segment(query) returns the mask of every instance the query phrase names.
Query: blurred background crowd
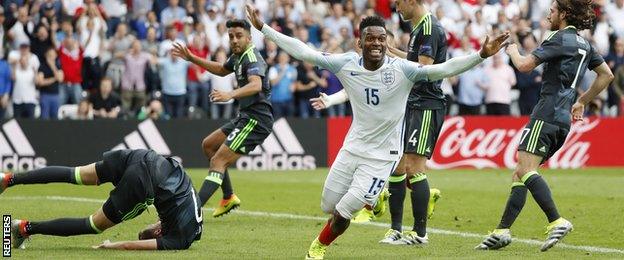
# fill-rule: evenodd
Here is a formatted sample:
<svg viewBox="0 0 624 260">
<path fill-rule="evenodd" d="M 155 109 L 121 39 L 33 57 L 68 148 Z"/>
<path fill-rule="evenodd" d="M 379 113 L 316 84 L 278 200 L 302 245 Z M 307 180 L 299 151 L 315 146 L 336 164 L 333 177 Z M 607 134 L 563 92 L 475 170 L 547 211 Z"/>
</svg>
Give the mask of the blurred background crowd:
<svg viewBox="0 0 624 260">
<path fill-rule="evenodd" d="M 0 118 L 84 119 L 101 118 L 136 118 L 140 119 L 197 118 L 211 119 L 230 118 L 236 114 L 236 103 L 212 103 L 207 95 L 213 89 L 228 91 L 237 87 L 233 74 L 222 78 L 170 55 L 173 41 L 186 44 L 194 54 L 222 63 L 230 56 L 225 21 L 232 18 L 245 19 L 243 0 L 3 0 L 0 15 Z M 317 50 L 334 53 L 353 51 L 359 34 L 358 25 L 362 17 L 376 14 L 386 19 L 388 29 L 395 34 L 396 45 L 406 51 L 411 24 L 402 21 L 395 11 L 393 0 L 355 0 L 333 1 L 307 0 L 253 0 L 255 5 L 267 23 L 283 33 L 298 38 Z M 523 53 L 529 53 L 539 45 L 549 31 L 546 19 L 551 0 L 423 0 L 447 31 L 449 58 L 478 50 L 485 36 L 509 30 Z M 501 104 L 509 106 L 512 115 L 528 115 L 540 97 L 541 67 L 530 73 L 521 73 L 514 69 L 506 55 L 502 52 L 487 62 L 457 77 L 444 80 L 442 87 L 448 101 L 448 112 L 452 115 L 488 114 L 487 104 Z M 343 116 L 351 114 L 348 105 L 339 105 L 321 113 L 312 109 L 307 101 L 321 92 L 332 94 L 343 88 L 332 73 L 292 59 L 252 28 L 252 40 L 270 67 L 268 74 L 272 87 L 272 101 L 276 118 L 286 116 L 308 117 Z M 587 115 L 618 116 L 624 111 L 624 0 L 595 0 L 596 21 L 593 29 L 581 32 L 603 56 L 616 76 L 611 86 L 588 106 Z M 586 91 L 596 74 L 588 71 L 577 91 Z"/>
</svg>

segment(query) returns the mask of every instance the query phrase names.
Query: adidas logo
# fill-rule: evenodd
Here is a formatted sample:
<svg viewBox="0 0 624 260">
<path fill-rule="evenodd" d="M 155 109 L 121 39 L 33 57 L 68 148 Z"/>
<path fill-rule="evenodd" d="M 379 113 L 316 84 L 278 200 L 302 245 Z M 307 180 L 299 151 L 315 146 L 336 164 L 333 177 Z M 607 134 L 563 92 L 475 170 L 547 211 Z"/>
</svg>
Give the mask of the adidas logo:
<svg viewBox="0 0 624 260">
<path fill-rule="evenodd" d="M 311 155 L 307 155 L 298 139 L 285 119 L 282 118 L 273 123 L 273 131 L 264 141 L 262 145 L 258 146 L 246 156 L 241 157 L 236 163 L 237 169 L 244 170 L 289 170 L 316 169 L 316 158 Z"/>
<path fill-rule="evenodd" d="M 546 150 L 545 146 L 543 146 L 538 150 L 541 152 L 545 153 L 546 151 Z"/>
<path fill-rule="evenodd" d="M 149 149 L 153 150 L 160 155 L 167 156 L 171 156 L 171 151 L 157 128 L 154 123 L 151 119 L 148 119 L 138 124 L 138 129 L 125 136 L 123 142 L 117 145 L 110 150 L 112 151 L 126 149 Z M 180 158 L 174 157 L 177 160 L 181 162 Z"/>
<path fill-rule="evenodd" d="M 35 157 L 36 154 L 32 146 L 16 120 L 14 118 L 2 125 L 2 130 L 0 136 L 0 169 L 3 171 L 25 171 L 42 168 L 47 165 L 47 160 L 42 157 Z"/>
</svg>

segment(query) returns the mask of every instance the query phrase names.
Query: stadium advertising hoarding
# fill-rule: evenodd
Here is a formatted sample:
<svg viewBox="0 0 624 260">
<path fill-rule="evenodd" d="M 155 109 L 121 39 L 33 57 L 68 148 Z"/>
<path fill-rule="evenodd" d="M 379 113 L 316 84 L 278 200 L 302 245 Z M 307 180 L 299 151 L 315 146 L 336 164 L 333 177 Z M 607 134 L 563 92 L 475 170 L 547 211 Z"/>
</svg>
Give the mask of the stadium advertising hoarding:
<svg viewBox="0 0 624 260">
<path fill-rule="evenodd" d="M 448 117 L 445 121 L 432 158 L 426 163 L 431 169 L 444 169 L 464 167 L 481 168 L 514 168 L 517 163 L 516 152 L 525 125 L 529 119 L 525 117 Z M 624 166 L 624 159 L 619 152 L 613 152 L 615 147 L 624 147 L 624 119 L 614 118 L 591 118 L 584 123 L 574 123 L 563 147 L 546 162 L 545 166 L 551 168 L 609 167 Z M 332 163 L 341 145 L 348 130 L 351 120 L 350 118 L 328 119 L 328 166 Z"/>
<path fill-rule="evenodd" d="M 80 165 L 100 160 L 102 152 L 118 149 L 153 149 L 159 154 L 176 157 L 182 161 L 185 167 L 208 167 L 208 162 L 202 152 L 201 145 L 203 138 L 222 125 L 226 121 L 198 120 L 143 121 L 125 120 L 62 121 L 22 120 L 9 120 L 1 123 L 0 134 L 0 170 L 25 170 L 39 168 L 49 165 Z M 302 120 L 298 119 L 280 119 L 275 122 L 272 133 L 262 145 L 248 155 L 241 157 L 233 167 L 243 170 L 286 170 L 309 169 L 326 166 L 327 156 L 325 120 L 321 119 Z"/>
</svg>

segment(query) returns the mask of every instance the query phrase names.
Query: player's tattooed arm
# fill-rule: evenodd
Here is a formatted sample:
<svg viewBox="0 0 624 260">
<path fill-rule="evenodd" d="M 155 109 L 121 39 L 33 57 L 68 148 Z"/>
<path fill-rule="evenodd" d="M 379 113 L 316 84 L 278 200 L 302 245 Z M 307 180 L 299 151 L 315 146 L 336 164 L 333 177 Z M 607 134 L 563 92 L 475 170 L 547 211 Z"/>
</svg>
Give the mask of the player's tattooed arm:
<svg viewBox="0 0 624 260">
<path fill-rule="evenodd" d="M 324 93 L 320 93 L 320 95 L 318 98 L 314 98 L 310 99 L 311 104 L 314 109 L 316 110 L 320 110 L 328 108 L 334 105 L 343 103 L 349 100 L 348 96 L 345 90 L 343 89 L 331 95 L 327 95 Z"/>
<path fill-rule="evenodd" d="M 94 249 L 106 249 L 129 250 L 157 250 L 157 243 L 156 239 L 149 239 L 147 240 L 129 241 L 111 242 L 110 240 L 106 240 L 101 244 L 97 246 L 93 246 Z"/>
<path fill-rule="evenodd" d="M 533 55 L 528 55 L 524 56 L 519 53 L 517 45 L 515 44 L 509 44 L 506 48 L 506 52 L 510 58 L 515 67 L 521 72 L 526 73 L 530 72 L 536 68 L 541 62 Z"/>
<path fill-rule="evenodd" d="M 176 42 L 173 43 L 172 55 L 181 58 L 197 65 L 205 69 L 211 73 L 220 76 L 225 76 L 233 72 L 229 70 L 222 64 L 217 62 L 210 61 L 197 56 L 190 52 L 188 48 Z"/>
</svg>

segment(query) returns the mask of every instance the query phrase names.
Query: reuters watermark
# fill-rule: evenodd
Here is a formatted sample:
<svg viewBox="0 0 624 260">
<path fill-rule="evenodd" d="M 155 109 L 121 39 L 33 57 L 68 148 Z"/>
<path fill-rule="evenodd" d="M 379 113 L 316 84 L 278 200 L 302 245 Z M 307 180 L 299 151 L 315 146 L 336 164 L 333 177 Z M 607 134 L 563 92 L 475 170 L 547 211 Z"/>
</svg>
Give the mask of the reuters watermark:
<svg viewBox="0 0 624 260">
<path fill-rule="evenodd" d="M 5 257 L 11 257 L 11 215 L 3 215 L 3 226 L 2 230 L 3 235 L 2 246 L 2 256 Z"/>
</svg>

